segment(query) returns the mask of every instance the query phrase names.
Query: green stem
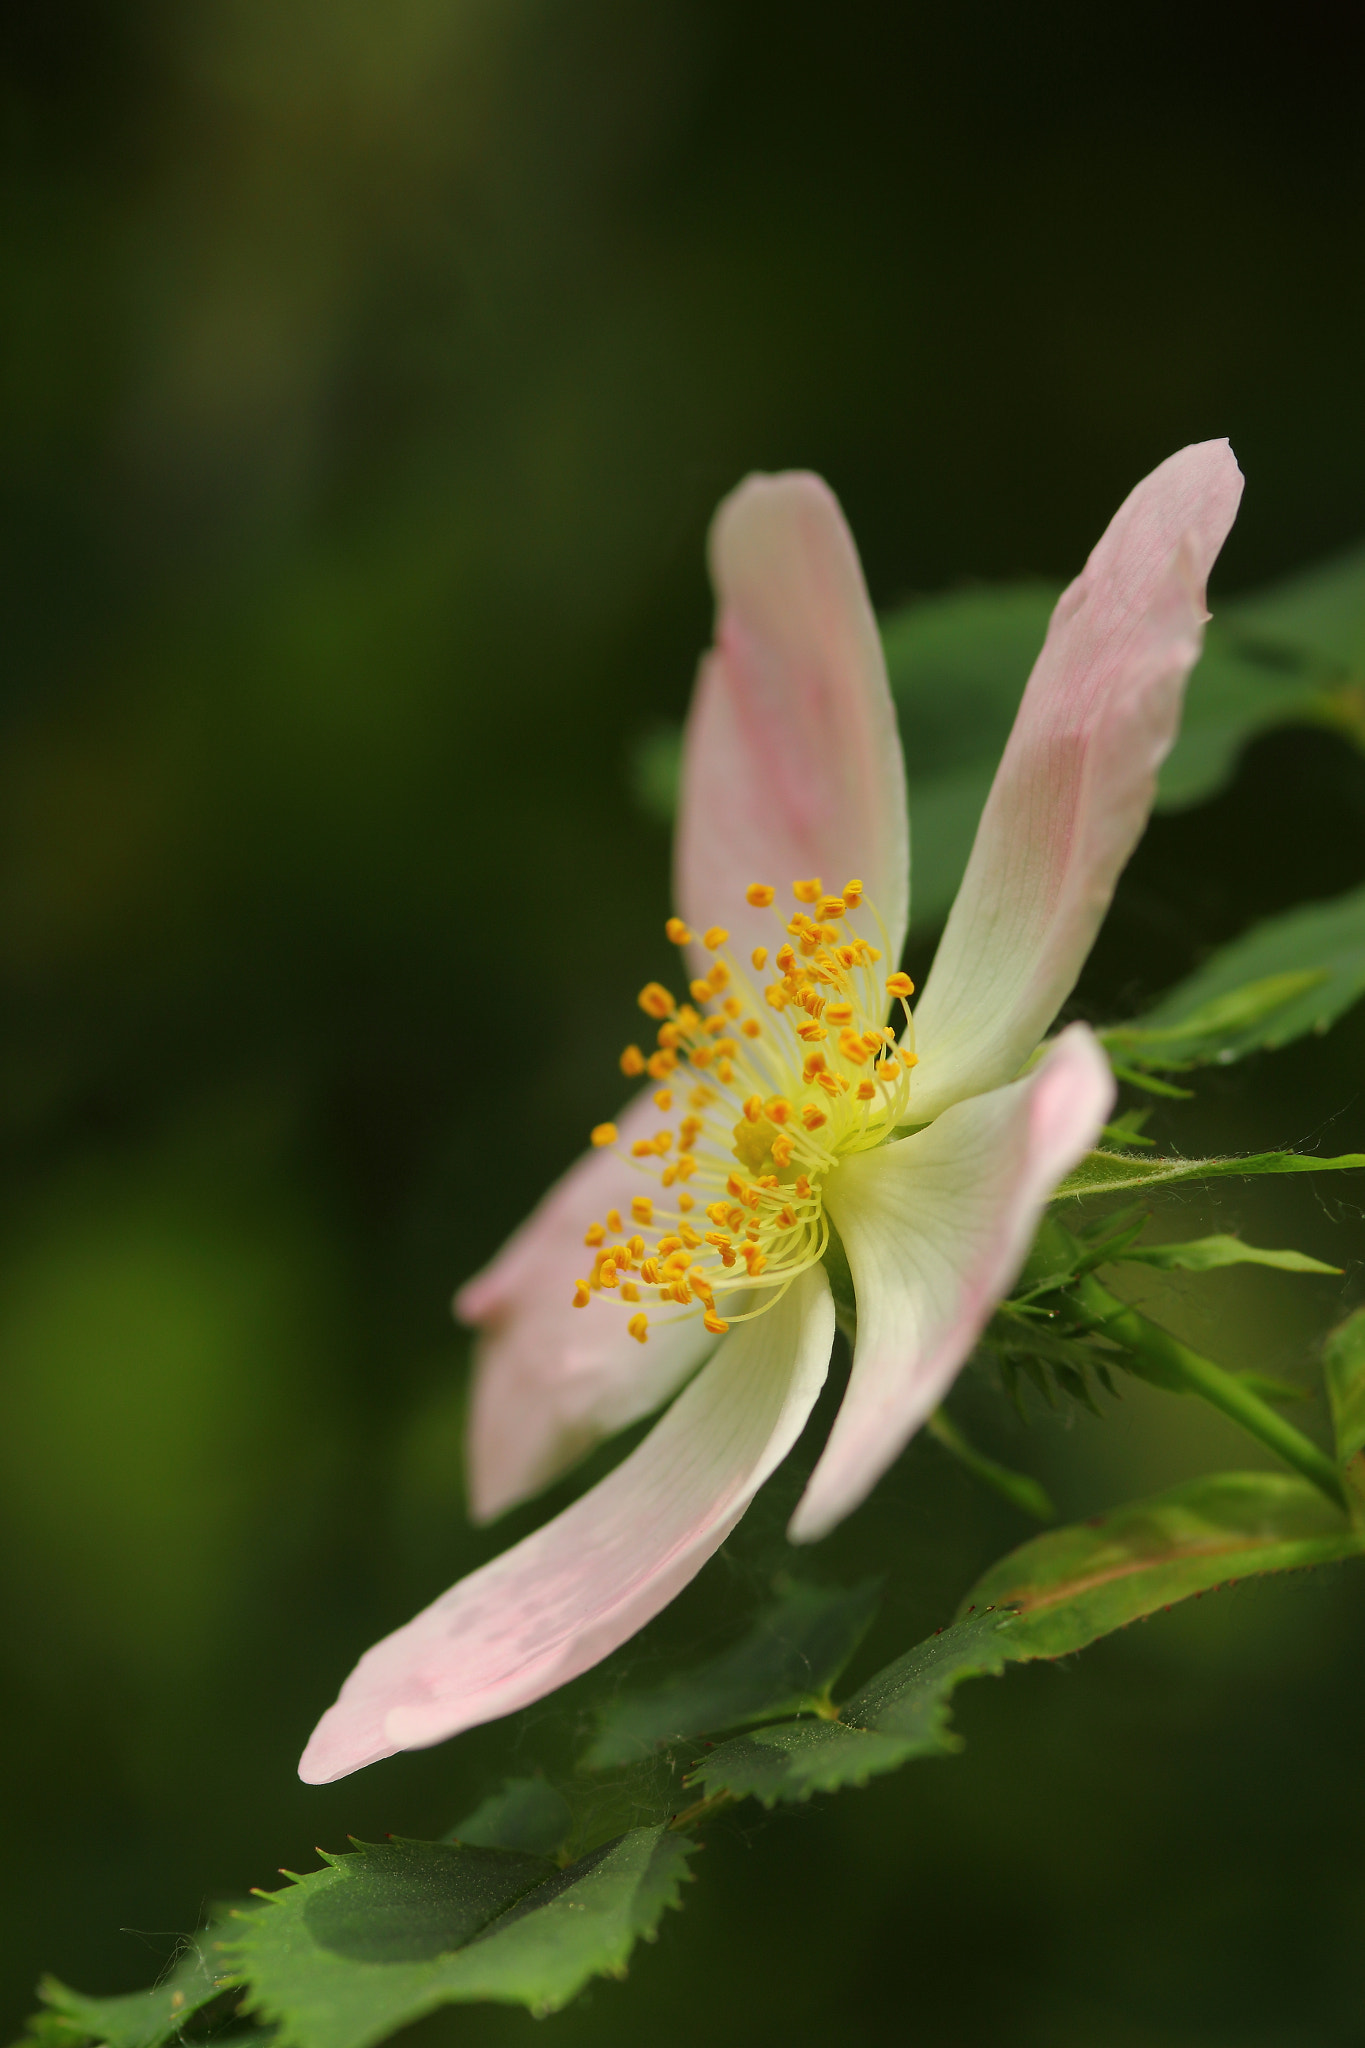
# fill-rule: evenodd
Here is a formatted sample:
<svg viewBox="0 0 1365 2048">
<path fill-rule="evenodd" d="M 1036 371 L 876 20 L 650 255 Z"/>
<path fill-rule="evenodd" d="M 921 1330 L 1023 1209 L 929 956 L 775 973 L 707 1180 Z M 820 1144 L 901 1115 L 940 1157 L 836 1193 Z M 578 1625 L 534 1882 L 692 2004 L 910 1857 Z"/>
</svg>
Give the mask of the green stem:
<svg viewBox="0 0 1365 2048">
<path fill-rule="evenodd" d="M 1166 1388 L 1198 1394 L 1295 1468 L 1338 1506 L 1349 1512 L 1349 1503 L 1339 1470 L 1328 1456 L 1236 1376 L 1199 1355 L 1107 1291 L 1092 1275 L 1086 1275 L 1066 1290 L 1066 1298 L 1079 1309 L 1085 1322 L 1122 1346 L 1137 1360 L 1139 1374 Z"/>
</svg>

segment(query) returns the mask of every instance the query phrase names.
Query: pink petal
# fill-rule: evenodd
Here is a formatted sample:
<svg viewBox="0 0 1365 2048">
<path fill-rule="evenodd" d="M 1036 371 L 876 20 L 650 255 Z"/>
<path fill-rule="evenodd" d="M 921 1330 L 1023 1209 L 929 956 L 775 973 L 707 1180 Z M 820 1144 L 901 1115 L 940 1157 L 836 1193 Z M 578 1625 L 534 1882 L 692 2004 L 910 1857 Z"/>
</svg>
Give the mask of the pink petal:
<svg viewBox="0 0 1365 2048">
<path fill-rule="evenodd" d="M 1227 442 L 1188 447 L 1161 465 L 1123 503 L 1082 573 L 1059 600 L 981 820 L 971 858 L 914 1019 L 919 1059 L 913 1110 L 916 1121 L 929 1120 L 948 1104 L 1013 1078 L 1041 1039 L 1075 983 L 1123 867 L 1148 818 L 1158 767 L 1175 740 L 1186 678 L 1201 649 L 1207 576 L 1236 514 L 1243 481 Z"/>
<path fill-rule="evenodd" d="M 823 1271 L 817 1267 L 798 1278 L 768 1312 L 736 1328 L 642 1444 L 608 1477 L 550 1523 L 465 1579 L 364 1656 L 314 1733 L 299 1767 L 305 1782 L 326 1783 L 400 1749 L 429 1746 L 467 1728 L 512 1713 L 592 1667 L 665 1606 L 720 1546 L 762 1484 L 798 1438 L 825 1379 L 833 1331 L 833 1306 Z"/>
<path fill-rule="evenodd" d="M 858 1322 L 853 1368 L 843 1405 L 788 1532 L 795 1541 L 816 1540 L 859 1504 L 943 1396 L 1028 1253 L 1042 1211 L 1055 1185 L 1093 1145 L 1113 1103 L 1114 1085 L 1104 1054 L 1088 1028 L 1077 1023 L 1061 1035 L 1032 1076 L 954 1107 L 917 1135 L 845 1161 L 827 1181 L 826 1202 L 844 1243 L 856 1291 Z"/>
<path fill-rule="evenodd" d="M 472 1516 L 484 1522 L 540 1491 L 599 1441 L 662 1405 L 715 1344 L 695 1317 L 658 1325 L 643 1347 L 627 1333 L 628 1312 L 617 1299 L 599 1295 L 580 1311 L 571 1306 L 576 1280 L 591 1273 L 592 1253 L 584 1244 L 585 1230 L 614 1206 L 627 1217 L 632 1196 L 657 1193 L 657 1185 L 623 1157 L 633 1138 L 658 1127 L 659 1113 L 645 1093 L 618 1117 L 621 1146 L 588 1152 L 559 1180 L 484 1271 L 464 1285 L 454 1300 L 457 1315 L 480 1328 L 467 1439 L 467 1483 Z"/>
<path fill-rule="evenodd" d="M 908 910 L 909 853 L 903 761 L 881 646 L 854 544 L 835 497 L 817 476 L 796 472 L 747 478 L 721 505 L 711 530 L 710 553 L 718 610 L 714 649 L 703 663 L 687 727 L 675 869 L 676 898 L 682 915 L 698 933 L 717 923 L 731 932 L 734 949 L 745 961 L 755 944 L 774 944 L 773 914 L 750 909 L 743 896 L 750 882 L 770 883 L 789 916 L 791 882 L 819 875 L 831 893 L 857 877 L 885 922 L 893 965 L 900 955 Z"/>
</svg>

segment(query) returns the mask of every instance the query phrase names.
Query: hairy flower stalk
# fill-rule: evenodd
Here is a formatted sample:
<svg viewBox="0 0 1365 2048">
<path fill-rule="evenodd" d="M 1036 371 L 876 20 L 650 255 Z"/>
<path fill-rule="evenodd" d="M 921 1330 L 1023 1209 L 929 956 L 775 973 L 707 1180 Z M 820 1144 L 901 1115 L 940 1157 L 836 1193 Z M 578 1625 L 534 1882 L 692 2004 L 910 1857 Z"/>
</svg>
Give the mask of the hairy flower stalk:
<svg viewBox="0 0 1365 2048">
<path fill-rule="evenodd" d="M 828 488 L 808 474 L 750 478 L 721 506 L 710 536 L 718 622 L 687 721 L 670 936 L 688 959 L 685 997 L 652 983 L 640 995 L 655 1043 L 627 1047 L 621 1067 L 641 1088 L 455 1305 L 479 1331 L 469 1437 L 469 1499 L 480 1520 L 534 1495 L 610 1432 L 663 1410 L 635 1451 L 566 1510 L 456 1585 L 364 1655 L 308 1743 L 300 1773 L 316 1783 L 519 1709 L 589 1668 L 655 1615 L 714 1553 L 804 1430 L 827 1374 L 836 1315 L 824 1258 L 834 1231 L 857 1301 L 849 1387 L 788 1528 L 793 1542 L 815 1541 L 855 1508 L 934 1411 L 1022 1266 L 1050 1194 L 1097 1139 L 1113 1105 L 1113 1077 L 1093 1033 L 1074 1023 L 1045 1045 L 1147 816 L 1201 641 L 1206 577 L 1235 515 L 1242 480 L 1224 441 L 1176 454 L 1132 492 L 1056 609 L 983 813 L 967 871 L 912 1018 L 900 956 L 909 917 L 909 854 L 904 765 L 879 640 L 851 536 Z"/>
</svg>

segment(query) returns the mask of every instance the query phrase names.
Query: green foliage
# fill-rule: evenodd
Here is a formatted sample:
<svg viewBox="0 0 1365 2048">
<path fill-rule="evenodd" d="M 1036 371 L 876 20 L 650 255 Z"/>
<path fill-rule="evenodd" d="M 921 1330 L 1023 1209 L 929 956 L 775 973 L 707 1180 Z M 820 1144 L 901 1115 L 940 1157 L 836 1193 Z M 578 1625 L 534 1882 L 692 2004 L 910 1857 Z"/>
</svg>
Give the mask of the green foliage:
<svg viewBox="0 0 1365 2048">
<path fill-rule="evenodd" d="M 1216 1234 L 1190 1242 L 1147 1245 L 1130 1245 L 1112 1254 L 1113 1262 L 1145 1264 L 1161 1270 L 1206 1271 L 1239 1264 L 1253 1264 L 1292 1272 L 1336 1275 L 1342 1270 L 1293 1250 L 1271 1250 L 1254 1247 L 1231 1235 Z"/>
<path fill-rule="evenodd" d="M 1055 1188 L 1052 1200 L 1129 1191 L 1142 1187 L 1222 1178 L 1325 1171 L 1358 1170 L 1365 1168 L 1365 1154 L 1355 1153 L 1329 1158 L 1297 1153 L 1275 1152 L 1240 1157 L 1189 1159 L 1174 1157 L 1144 1157 L 1100 1149 L 1092 1152 Z"/>
<path fill-rule="evenodd" d="M 1101 1034 L 1115 1062 L 1140 1068 L 1177 1069 L 1216 1062 L 1226 1065 L 1262 1048 L 1278 1048 L 1310 1032 L 1324 1032 L 1365 993 L 1365 888 L 1327 902 L 1310 904 L 1259 924 L 1217 953 L 1141 1018 Z"/>
<path fill-rule="evenodd" d="M 44 2009 L 31 2020 L 21 2048 L 80 2048 L 85 2042 L 99 2042 L 103 2048 L 156 2048 L 179 2037 L 187 2021 L 220 1998 L 234 1981 L 223 1960 L 220 1923 L 184 1940 L 172 1969 L 158 1985 L 145 1991 L 104 1999 L 86 1997 L 49 1976 L 38 1985 Z"/>
<path fill-rule="evenodd" d="M 1365 1394 L 1365 1308 L 1358 1309 L 1330 1334 L 1324 1348 L 1323 1361 L 1332 1414 L 1338 1458 L 1347 1469 L 1357 1493 L 1365 1495 Z"/>
<path fill-rule="evenodd" d="M 666 1906 L 676 1905 L 690 1843 L 679 1834 L 655 1827 L 634 1830 L 558 1871 L 541 1859 L 450 1844 L 397 1841 L 329 1859 L 325 1868 L 298 1879 L 248 1917 L 234 1952 L 254 2013 L 279 2025 L 281 2048 L 365 2048 L 442 2004 L 486 2000 L 521 2004 L 540 2014 L 560 2008 L 596 1974 L 622 1974 L 637 1939 L 652 1939 Z"/>
<path fill-rule="evenodd" d="M 718 1747 L 694 1770 L 689 1781 L 704 1788 L 707 1796 L 756 1797 L 765 1805 L 805 1800 L 815 1793 L 862 1785 L 918 1756 L 951 1754 L 962 1745 L 950 1729 L 949 1700 L 957 1685 L 966 1677 L 999 1674 L 1013 1653 L 998 1613 L 980 1613 L 944 1629 L 881 1671 L 832 1719 L 789 1721 L 759 1728 Z"/>
<path fill-rule="evenodd" d="M 500 1792 L 490 1795 L 468 1816 L 450 1830 L 445 1840 L 467 1846 L 526 1853 L 541 1857 L 554 1857 L 568 1840 L 573 1824 L 571 1810 L 561 1794 L 542 1777 L 508 1779 Z"/>
<path fill-rule="evenodd" d="M 965 1607 L 1011 1607 L 1019 1611 L 1008 1632 L 1016 1656 L 1056 1657 L 1080 1649 L 1104 1635 L 1167 1606 L 1250 1574 L 1301 1568 L 1361 1554 L 1365 1539 L 1310 1483 L 1292 1474 L 1250 1472 L 1209 1475 L 1072 1526 L 1039 1535 L 994 1565 L 972 1588 Z"/>
<path fill-rule="evenodd" d="M 589 1769 L 602 1769 L 640 1759 L 659 1746 L 776 1715 L 819 1709 L 864 1635 L 878 1604 L 882 1582 L 870 1579 L 849 1590 L 792 1584 L 733 1648 L 652 1689 L 626 1695 L 603 1711 L 597 1735 L 584 1760 Z"/>
</svg>

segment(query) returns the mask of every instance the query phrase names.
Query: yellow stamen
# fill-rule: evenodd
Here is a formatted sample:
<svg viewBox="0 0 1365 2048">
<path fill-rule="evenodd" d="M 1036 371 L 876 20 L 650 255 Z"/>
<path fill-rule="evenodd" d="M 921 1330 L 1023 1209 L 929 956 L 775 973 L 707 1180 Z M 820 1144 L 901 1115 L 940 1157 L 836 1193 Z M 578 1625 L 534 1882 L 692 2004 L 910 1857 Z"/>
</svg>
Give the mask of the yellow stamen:
<svg viewBox="0 0 1365 2048">
<path fill-rule="evenodd" d="M 653 1203 L 650 1197 L 642 1196 L 635 1196 L 631 1202 L 631 1214 L 634 1221 L 644 1226 L 651 1225 L 653 1217 Z"/>
<path fill-rule="evenodd" d="M 618 1135 L 617 1125 L 610 1122 L 604 1122 L 594 1127 L 591 1133 L 591 1142 L 594 1147 L 600 1148 L 612 1145 L 616 1142 Z"/>
<path fill-rule="evenodd" d="M 675 916 L 669 918 L 665 925 L 665 935 L 672 944 L 680 947 L 689 943 L 693 935 L 683 920 Z"/>
<path fill-rule="evenodd" d="M 591 1297 L 588 1283 L 579 1279 L 575 1284 L 575 1291 L 572 1301 L 572 1307 L 581 1308 L 588 1306 Z"/>
<path fill-rule="evenodd" d="M 659 1019 L 667 1018 L 675 1009 L 674 999 L 669 991 L 657 982 L 651 982 L 642 989 L 637 999 L 640 1007 L 649 1015 Z"/>
<path fill-rule="evenodd" d="M 703 936 L 703 943 L 708 950 L 716 951 L 725 943 L 729 936 L 728 930 L 717 925 L 709 928 Z"/>
<path fill-rule="evenodd" d="M 589 1227 L 583 1241 L 586 1247 L 595 1247 L 601 1245 L 605 1240 L 606 1232 L 602 1223 L 594 1222 Z"/>
<path fill-rule="evenodd" d="M 908 999 L 914 992 L 914 985 L 909 976 L 900 971 L 887 978 L 886 987 L 891 996 L 901 999 Z"/>
<path fill-rule="evenodd" d="M 756 908 L 765 908 L 770 906 L 775 898 L 775 890 L 770 885 L 755 883 L 748 886 L 745 893 L 748 904 Z"/>
<path fill-rule="evenodd" d="M 822 894 L 822 885 L 819 876 L 806 880 L 799 880 L 793 883 L 793 894 L 797 901 L 806 904 L 815 904 Z"/>
<path fill-rule="evenodd" d="M 627 1324 L 627 1328 L 630 1335 L 643 1345 L 647 1341 L 648 1319 L 644 1313 L 640 1312 L 631 1318 Z"/>
<path fill-rule="evenodd" d="M 629 1076 L 636 1076 L 643 1072 L 645 1067 L 645 1057 L 640 1047 L 633 1044 L 626 1047 L 620 1057 L 620 1067 L 622 1072 Z"/>
</svg>

